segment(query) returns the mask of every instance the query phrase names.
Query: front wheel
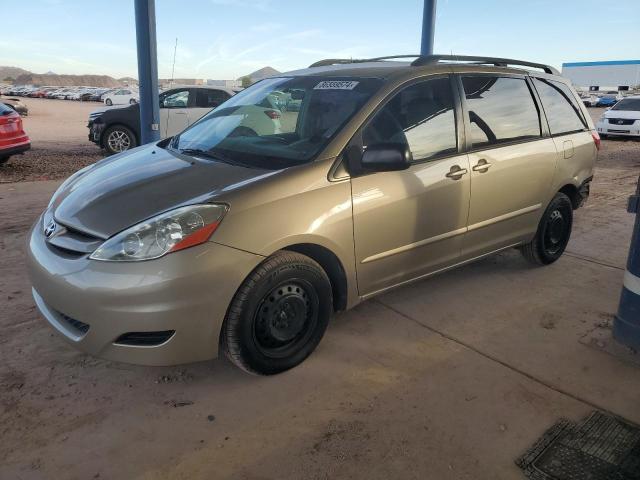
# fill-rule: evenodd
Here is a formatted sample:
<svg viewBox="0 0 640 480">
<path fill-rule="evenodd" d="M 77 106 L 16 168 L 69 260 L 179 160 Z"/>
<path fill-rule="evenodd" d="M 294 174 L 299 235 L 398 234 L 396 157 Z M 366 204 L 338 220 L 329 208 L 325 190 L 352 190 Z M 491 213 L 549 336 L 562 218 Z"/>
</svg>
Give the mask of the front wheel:
<svg viewBox="0 0 640 480">
<path fill-rule="evenodd" d="M 250 274 L 236 294 L 230 306 L 221 331 L 221 345 L 229 359 L 237 366 L 250 373 L 265 375 L 275 374 L 297 366 L 313 352 L 323 336 L 333 309 L 331 284 L 323 268 L 310 258 L 294 252 L 280 251 L 267 259 Z"/>
<path fill-rule="evenodd" d="M 103 144 L 106 151 L 110 154 L 114 154 L 122 152 L 137 146 L 137 141 L 135 136 L 129 128 L 119 125 L 108 128 L 105 132 L 103 138 Z"/>
<path fill-rule="evenodd" d="M 108 106 L 112 106 L 113 104 L 113 103 L 111 99 L 107 99 L 106 98 L 105 103 Z"/>
<path fill-rule="evenodd" d="M 133 99 L 130 99 L 129 104 L 132 105 L 136 104 L 137 103 L 135 99 L 131 98 Z"/>
<path fill-rule="evenodd" d="M 563 193 L 558 192 L 551 201 L 540 220 L 536 234 L 531 242 L 521 247 L 521 251 L 524 257 L 533 264 L 540 265 L 548 265 L 558 260 L 565 250 L 570 238 L 572 228 L 573 216 L 573 209 L 572 204 L 568 196 Z"/>
</svg>

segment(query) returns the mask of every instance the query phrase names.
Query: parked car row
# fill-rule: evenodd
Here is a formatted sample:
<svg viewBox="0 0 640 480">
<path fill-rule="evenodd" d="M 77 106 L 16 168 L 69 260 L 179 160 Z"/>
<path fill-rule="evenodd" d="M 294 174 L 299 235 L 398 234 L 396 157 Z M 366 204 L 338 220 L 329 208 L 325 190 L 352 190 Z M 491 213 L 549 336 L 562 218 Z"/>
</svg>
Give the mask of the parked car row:
<svg viewBox="0 0 640 480">
<path fill-rule="evenodd" d="M 136 103 L 138 99 L 138 91 L 128 88 L 118 88 L 112 89 L 99 87 L 73 86 L 62 87 L 58 86 L 40 86 L 24 85 L 22 86 L 7 86 L 0 89 L 0 95 L 69 100 L 103 102 L 108 105 Z"/>
</svg>

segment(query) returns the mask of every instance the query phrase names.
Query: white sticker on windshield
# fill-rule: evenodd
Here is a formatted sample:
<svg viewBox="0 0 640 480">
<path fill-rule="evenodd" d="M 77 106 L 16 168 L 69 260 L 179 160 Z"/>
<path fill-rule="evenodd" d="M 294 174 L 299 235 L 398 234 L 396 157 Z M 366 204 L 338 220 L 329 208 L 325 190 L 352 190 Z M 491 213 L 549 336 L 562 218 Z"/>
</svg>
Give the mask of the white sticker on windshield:
<svg viewBox="0 0 640 480">
<path fill-rule="evenodd" d="M 315 86 L 313 90 L 326 90 L 330 89 L 345 90 L 352 90 L 358 85 L 359 81 L 344 81 L 336 80 L 334 81 L 322 81 Z"/>
</svg>

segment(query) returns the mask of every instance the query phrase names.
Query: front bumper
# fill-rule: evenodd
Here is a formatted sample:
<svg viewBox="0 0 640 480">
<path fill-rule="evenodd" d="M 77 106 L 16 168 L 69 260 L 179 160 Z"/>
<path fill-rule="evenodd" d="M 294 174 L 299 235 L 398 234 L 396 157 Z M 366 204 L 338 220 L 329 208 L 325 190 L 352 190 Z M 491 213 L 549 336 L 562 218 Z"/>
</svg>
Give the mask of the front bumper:
<svg viewBox="0 0 640 480">
<path fill-rule="evenodd" d="M 35 301 L 41 313 L 52 327 L 66 340 L 80 350 L 89 354 L 111 360 L 144 365 L 170 365 L 207 360 L 217 356 L 220 329 L 228 307 L 235 293 L 248 274 L 262 261 L 263 257 L 212 242 L 171 254 L 156 260 L 141 262 L 104 262 L 89 260 L 87 255 L 79 257 L 68 255 L 45 242 L 40 219 L 30 233 L 27 251 L 27 264 Z M 169 339 L 157 346 L 116 344 L 116 339 L 129 332 L 153 332 L 176 331 Z M 86 330 L 77 328 L 77 324 L 89 326 Z"/>
<path fill-rule="evenodd" d="M 599 134 L 604 135 L 636 136 L 640 136 L 640 121 L 636 121 L 630 125 L 622 125 L 612 124 L 608 122 L 606 123 L 599 121 L 596 124 L 596 129 Z"/>
<path fill-rule="evenodd" d="M 89 132 L 88 139 L 93 142 L 102 147 L 101 138 L 102 138 L 102 134 L 105 128 L 105 124 L 101 122 L 97 122 L 93 120 L 90 120 L 87 126 L 89 128 Z"/>
</svg>

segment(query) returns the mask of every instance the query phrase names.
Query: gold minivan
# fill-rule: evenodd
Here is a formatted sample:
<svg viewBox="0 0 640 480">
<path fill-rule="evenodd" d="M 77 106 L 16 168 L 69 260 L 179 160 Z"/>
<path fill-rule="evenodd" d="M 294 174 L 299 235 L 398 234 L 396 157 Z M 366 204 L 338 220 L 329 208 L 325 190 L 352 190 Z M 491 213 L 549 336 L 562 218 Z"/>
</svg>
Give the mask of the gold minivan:
<svg viewBox="0 0 640 480">
<path fill-rule="evenodd" d="M 221 347 L 234 364 L 252 373 L 275 374 L 301 363 L 317 347 L 333 312 L 347 309 L 381 292 L 515 246 L 534 264 L 550 264 L 562 255 L 570 236 L 574 211 L 586 200 L 600 141 L 589 116 L 569 82 L 549 66 L 515 60 L 479 57 L 416 56 L 411 63 L 399 57 L 364 60 L 325 60 L 304 69 L 265 79 L 227 100 L 179 135 L 112 156 L 74 174 L 61 185 L 29 235 L 28 264 L 35 302 L 45 318 L 64 338 L 81 350 L 107 359 L 150 365 L 164 365 L 212 359 Z M 270 121 L 270 128 L 256 128 Z"/>
</svg>

